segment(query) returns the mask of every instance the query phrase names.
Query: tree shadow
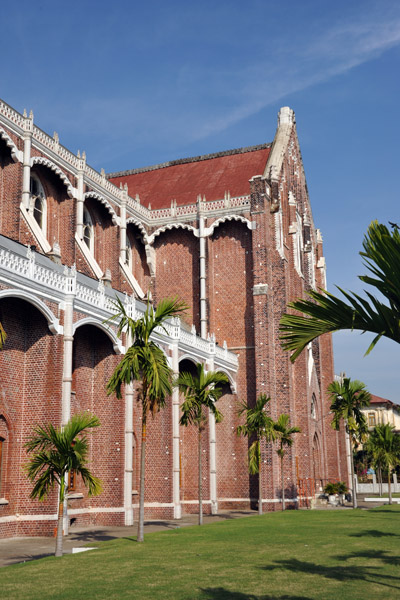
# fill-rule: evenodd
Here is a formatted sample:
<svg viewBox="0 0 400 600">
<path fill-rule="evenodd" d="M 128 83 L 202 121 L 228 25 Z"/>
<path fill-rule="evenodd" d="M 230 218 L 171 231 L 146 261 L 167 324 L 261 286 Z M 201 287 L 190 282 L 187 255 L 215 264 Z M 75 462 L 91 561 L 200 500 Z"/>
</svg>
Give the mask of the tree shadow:
<svg viewBox="0 0 400 600">
<path fill-rule="evenodd" d="M 364 551 L 357 551 L 344 555 L 334 557 L 339 560 L 344 561 L 348 560 L 352 558 L 366 558 L 374 560 L 381 560 L 385 564 L 396 566 L 400 566 L 400 557 L 391 555 L 385 550 L 368 550 Z"/>
<path fill-rule="evenodd" d="M 205 600 L 312 600 L 311 598 L 303 596 L 283 595 L 279 596 L 246 594 L 228 590 L 222 587 L 216 588 L 201 588 Z"/>
<path fill-rule="evenodd" d="M 400 590 L 400 578 L 392 575 L 388 575 L 386 571 L 383 572 L 375 571 L 381 567 L 355 566 L 357 565 L 346 566 L 340 565 L 331 567 L 324 565 L 318 565 L 314 563 L 302 561 L 295 559 L 275 561 L 275 565 L 270 565 L 260 568 L 266 571 L 271 571 L 277 569 L 286 569 L 292 573 L 298 572 L 317 575 L 324 578 L 345 582 L 357 581 L 358 580 L 373 583 Z M 388 582 L 391 581 L 393 585 Z"/>
<path fill-rule="evenodd" d="M 68 539 L 70 541 L 78 541 L 93 542 L 108 541 L 112 540 L 117 539 L 118 536 L 112 535 L 103 530 L 94 531 L 70 532 Z"/>
<path fill-rule="evenodd" d="M 364 537 L 372 537 L 376 538 L 387 537 L 399 537 L 399 535 L 391 532 L 383 532 L 378 530 L 374 530 L 370 529 L 372 530 L 366 530 L 362 532 L 348 534 L 349 537 L 357 537 L 361 538 Z"/>
</svg>

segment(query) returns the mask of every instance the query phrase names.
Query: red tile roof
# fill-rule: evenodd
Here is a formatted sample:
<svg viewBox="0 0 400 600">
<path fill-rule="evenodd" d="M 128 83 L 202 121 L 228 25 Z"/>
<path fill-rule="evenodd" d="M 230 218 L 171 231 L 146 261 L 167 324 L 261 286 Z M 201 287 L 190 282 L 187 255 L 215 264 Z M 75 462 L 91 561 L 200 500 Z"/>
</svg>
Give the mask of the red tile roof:
<svg viewBox="0 0 400 600">
<path fill-rule="evenodd" d="M 226 192 L 230 192 L 231 197 L 235 197 L 249 194 L 249 179 L 254 176 L 263 174 L 270 151 L 271 145 L 265 144 L 259 146 L 255 146 L 192 158 L 178 160 L 150 167 L 108 174 L 108 178 L 118 186 L 127 183 L 129 196 L 134 197 L 139 194 L 141 204 L 154 209 L 170 207 L 172 199 L 179 205 L 195 204 L 198 194 L 204 195 L 207 201 L 223 199 Z"/>
<path fill-rule="evenodd" d="M 396 404 L 387 399 L 371 394 L 371 399 L 370 404 L 385 404 L 394 405 Z"/>
</svg>

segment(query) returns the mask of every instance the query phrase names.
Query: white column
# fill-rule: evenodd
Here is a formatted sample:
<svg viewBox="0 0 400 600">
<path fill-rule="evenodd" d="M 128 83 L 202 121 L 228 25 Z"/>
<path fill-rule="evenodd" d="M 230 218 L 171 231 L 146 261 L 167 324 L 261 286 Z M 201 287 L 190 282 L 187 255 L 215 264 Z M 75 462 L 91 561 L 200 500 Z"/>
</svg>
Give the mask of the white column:
<svg viewBox="0 0 400 600">
<path fill-rule="evenodd" d="M 73 321 L 74 299 L 76 291 L 76 271 L 73 267 L 66 276 L 66 290 L 64 304 L 63 351 L 62 399 L 62 405 L 61 424 L 63 428 L 71 418 L 71 399 L 72 377 L 73 349 Z M 68 535 L 69 521 L 67 514 L 67 497 L 64 502 L 63 523 L 63 529 L 64 535 Z M 66 475 L 66 484 L 68 484 L 68 475 Z"/>
<path fill-rule="evenodd" d="M 83 238 L 83 225 L 84 203 L 84 176 L 86 161 L 86 155 L 84 151 L 82 154 L 82 158 L 80 158 L 77 176 L 77 193 L 76 216 L 76 231 L 79 239 L 82 240 Z M 79 158 L 79 151 L 78 156 Z"/>
<path fill-rule="evenodd" d="M 198 201 L 199 211 L 198 215 L 199 227 L 199 238 L 200 262 L 199 266 L 200 270 L 200 334 L 204 339 L 207 335 L 207 320 L 206 297 L 206 239 L 204 233 L 204 218 L 200 212 L 200 200 Z"/>
<path fill-rule="evenodd" d="M 122 190 L 121 201 L 120 215 L 121 219 L 120 224 L 120 258 L 123 263 L 127 262 L 126 261 L 126 248 L 127 244 L 126 240 L 127 236 L 126 211 L 127 200 L 128 194 L 128 189 L 126 183 Z"/>
<path fill-rule="evenodd" d="M 200 265 L 200 333 L 201 337 L 207 338 L 207 331 L 206 288 L 206 238 L 204 234 L 204 230 L 205 226 L 204 217 L 201 212 L 201 198 L 199 195 L 198 200 L 199 243 Z M 209 411 L 209 457 L 210 479 L 210 491 L 211 513 L 215 514 L 218 512 L 216 474 L 216 441 L 215 418 L 213 414 Z M 213 365 L 208 369 L 213 370 Z"/>
<path fill-rule="evenodd" d="M 30 203 L 30 178 L 31 168 L 30 164 L 31 154 L 31 145 L 33 130 L 33 114 L 31 110 L 29 117 L 26 115 L 26 111 L 24 111 L 24 131 L 23 138 L 24 142 L 23 161 L 23 174 L 22 197 L 22 203 L 25 209 L 28 210 Z"/>
<path fill-rule="evenodd" d="M 125 387 L 125 434 L 124 438 L 125 448 L 124 485 L 124 499 L 125 521 L 125 526 L 133 525 L 134 516 L 133 513 L 132 499 L 133 477 L 133 419 L 133 403 L 134 391 L 133 384 L 127 384 Z M 126 338 L 126 350 L 132 345 L 132 338 L 130 332 L 128 332 Z M 128 312 L 135 306 L 132 304 L 127 309 Z M 133 315 L 128 313 L 130 317 Z"/>
<path fill-rule="evenodd" d="M 179 388 L 174 386 L 172 394 L 172 417 L 173 439 L 173 494 L 174 518 L 180 519 L 182 515 L 182 509 L 180 499 L 180 427 L 179 423 L 180 415 Z M 172 366 L 174 379 L 179 375 L 179 365 L 178 342 L 177 340 L 173 343 L 172 350 Z"/>
</svg>

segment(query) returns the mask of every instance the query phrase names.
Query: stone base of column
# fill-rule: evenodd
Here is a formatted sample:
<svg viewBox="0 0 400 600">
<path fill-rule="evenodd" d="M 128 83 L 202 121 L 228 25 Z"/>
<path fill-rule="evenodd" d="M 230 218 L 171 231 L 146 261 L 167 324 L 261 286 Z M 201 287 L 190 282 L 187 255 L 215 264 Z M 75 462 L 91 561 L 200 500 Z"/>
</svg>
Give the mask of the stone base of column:
<svg viewBox="0 0 400 600">
<path fill-rule="evenodd" d="M 218 502 L 216 501 L 211 501 L 211 514 L 214 515 L 218 514 Z"/>
<path fill-rule="evenodd" d="M 133 508 L 131 507 L 125 509 L 125 517 L 124 521 L 126 526 L 132 526 L 134 522 Z"/>
<path fill-rule="evenodd" d="M 181 519 L 182 515 L 182 509 L 181 504 L 177 504 L 175 505 L 174 506 L 174 519 Z"/>
</svg>

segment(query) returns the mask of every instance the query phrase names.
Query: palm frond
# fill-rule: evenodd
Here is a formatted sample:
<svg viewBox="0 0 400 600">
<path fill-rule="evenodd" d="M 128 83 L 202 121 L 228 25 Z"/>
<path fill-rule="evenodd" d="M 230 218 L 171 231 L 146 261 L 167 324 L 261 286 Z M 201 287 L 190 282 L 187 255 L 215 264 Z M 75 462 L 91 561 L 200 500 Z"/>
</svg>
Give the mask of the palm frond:
<svg viewBox="0 0 400 600">
<path fill-rule="evenodd" d="M 307 345 L 321 335 L 347 329 L 375 333 L 375 337 L 367 349 L 365 354 L 369 354 L 382 336 L 387 337 L 400 344 L 400 234 L 396 229 L 392 232 L 375 221 L 369 227 L 363 242 L 364 251 L 360 253 L 365 259 L 364 263 L 372 275 L 358 276 L 362 281 L 372 286 L 382 294 L 385 301 L 380 301 L 370 292 L 366 291 L 366 299 L 355 293 L 345 291 L 338 287 L 345 299 L 345 301 L 324 290 L 320 292 L 313 291 L 309 292 L 309 299 L 300 299 L 290 303 L 287 308 L 303 314 L 286 313 L 282 316 L 280 324 L 282 347 L 287 350 L 292 350 L 291 359 L 293 363 Z"/>
<path fill-rule="evenodd" d="M 1 323 L 0 324 L 0 349 L 2 348 L 6 340 L 7 336 L 7 335 Z"/>
</svg>

